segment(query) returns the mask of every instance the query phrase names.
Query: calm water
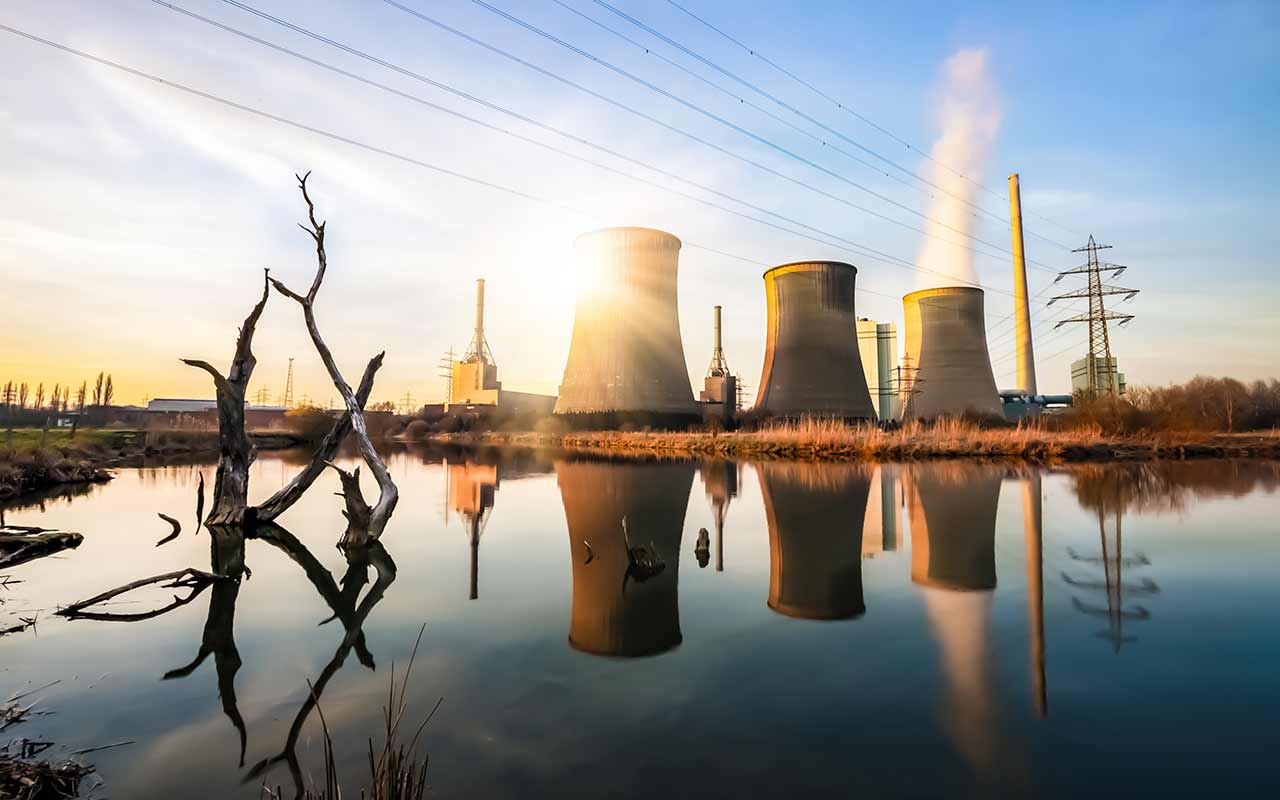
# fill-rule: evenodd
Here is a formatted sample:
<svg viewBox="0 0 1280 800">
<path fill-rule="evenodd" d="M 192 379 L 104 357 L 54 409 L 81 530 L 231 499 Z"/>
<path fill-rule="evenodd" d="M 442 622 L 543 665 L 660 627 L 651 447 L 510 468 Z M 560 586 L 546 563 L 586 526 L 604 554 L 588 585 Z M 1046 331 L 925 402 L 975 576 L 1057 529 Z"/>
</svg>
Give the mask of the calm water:
<svg viewBox="0 0 1280 800">
<path fill-rule="evenodd" d="M 120 471 L 115 481 L 75 496 L 7 510 L 6 521 L 82 531 L 79 550 L 12 569 L 25 582 L 0 591 L 0 624 L 44 608 L 37 630 L 0 638 L 0 697 L 59 678 L 40 703 L 52 712 L 0 735 L 57 741 L 51 754 L 132 739 L 136 744 L 92 755 L 111 798 L 257 797 L 261 780 L 245 779 L 254 764 L 277 756 L 266 779 L 292 795 L 291 757 L 305 776 L 318 775 L 321 725 L 308 705 L 308 680 L 317 685 L 349 793 L 364 781 L 366 738 L 378 735 L 392 665 L 401 673 L 421 624 L 427 623 L 408 692 L 413 727 L 443 697 L 425 736 L 433 792 L 442 797 L 1046 796 L 1277 795 L 1280 709 L 1280 465 L 1226 462 L 1032 471 L 954 464 L 873 467 L 675 462 L 607 463 L 496 452 L 418 452 L 391 459 L 403 498 L 379 549 L 347 558 L 334 546 L 343 530 L 336 480 L 327 475 L 268 537 L 216 542 L 217 559 L 242 559 L 253 574 L 239 585 L 219 585 L 171 612 L 135 623 L 45 619 L 52 608 L 138 578 L 188 567 L 211 568 L 211 536 L 192 531 L 199 464 Z M 287 455 L 263 454 L 251 475 L 257 500 L 284 484 L 298 466 Z M 152 591 L 108 611 L 139 612 L 166 605 L 173 592 Z M 154 546 L 169 530 L 157 511 L 181 518 L 186 529 L 175 542 Z M 624 536 L 641 556 L 629 562 Z"/>
</svg>

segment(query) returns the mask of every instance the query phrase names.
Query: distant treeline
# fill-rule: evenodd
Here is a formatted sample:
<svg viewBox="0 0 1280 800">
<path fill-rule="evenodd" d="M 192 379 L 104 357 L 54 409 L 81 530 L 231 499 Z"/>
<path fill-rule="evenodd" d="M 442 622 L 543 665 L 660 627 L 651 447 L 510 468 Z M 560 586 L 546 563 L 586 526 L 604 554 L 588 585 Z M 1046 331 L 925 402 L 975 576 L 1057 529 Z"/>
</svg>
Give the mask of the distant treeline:
<svg viewBox="0 0 1280 800">
<path fill-rule="evenodd" d="M 112 405 L 115 395 L 115 387 L 112 375 L 104 371 L 100 371 L 91 390 L 88 381 L 83 381 L 74 394 L 72 385 L 54 384 L 46 394 L 46 385 L 41 381 L 33 386 L 25 381 L 8 380 L 0 388 L 0 410 L 7 428 L 26 426 L 41 426 L 51 417 L 75 413 L 77 417 L 84 415 L 86 409 L 98 409 Z"/>
<path fill-rule="evenodd" d="M 1114 399 L 1103 397 L 1092 399 L 1079 394 L 1072 409 L 1057 420 L 1065 428 L 1095 426 L 1110 434 L 1148 433 L 1166 431 L 1189 432 L 1239 432 L 1280 428 L 1280 379 L 1258 380 L 1247 384 L 1235 379 L 1198 376 L 1186 383 L 1159 387 L 1133 387 L 1122 397 Z"/>
</svg>

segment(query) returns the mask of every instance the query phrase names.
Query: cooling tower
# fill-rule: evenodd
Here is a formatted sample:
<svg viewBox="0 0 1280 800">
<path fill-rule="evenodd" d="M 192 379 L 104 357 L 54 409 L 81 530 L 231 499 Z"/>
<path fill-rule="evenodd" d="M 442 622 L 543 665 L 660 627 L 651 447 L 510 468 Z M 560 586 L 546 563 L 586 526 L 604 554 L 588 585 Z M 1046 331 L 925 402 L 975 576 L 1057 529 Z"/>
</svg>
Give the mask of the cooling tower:
<svg viewBox="0 0 1280 800">
<path fill-rule="evenodd" d="M 977 591 L 994 589 L 996 585 L 994 552 L 997 508 L 1003 471 L 993 468 L 963 468 L 953 464 L 915 465 L 908 471 L 907 490 L 911 536 L 912 581 L 918 584 L 956 591 Z"/>
<path fill-rule="evenodd" d="M 580 283 L 570 350 L 555 413 L 615 411 L 698 414 L 684 358 L 677 308 L 677 277 L 680 240 L 665 232 L 644 228 L 627 227 L 603 229 L 584 234 L 575 241 Z"/>
<path fill-rule="evenodd" d="M 633 464 L 559 461 L 555 467 L 566 516 L 572 562 L 572 595 L 569 643 L 576 650 L 603 656 L 636 657 L 658 654 L 674 648 L 682 641 L 677 594 L 678 563 L 683 526 L 695 468 L 691 463 Z M 628 540 L 631 547 L 649 551 L 664 567 L 655 573 L 628 557 Z"/>
<path fill-rule="evenodd" d="M 757 467 L 770 537 L 770 581 L 768 606 L 776 612 L 791 617 L 819 620 L 851 619 L 865 613 L 861 573 L 861 542 L 872 473 L 862 466 L 763 463 Z"/>
<path fill-rule="evenodd" d="M 876 418 L 862 366 L 857 340 L 857 321 L 854 309 L 855 266 L 838 262 L 819 261 L 784 264 L 764 272 L 768 326 L 763 372 L 759 385 L 756 409 L 778 416 L 816 415 L 868 419 Z"/>
<path fill-rule="evenodd" d="M 920 419 L 967 412 L 1001 416 L 1002 407 L 995 381 L 986 341 L 983 290 L 971 287 L 942 287 L 913 292 L 903 297 L 905 325 L 903 393 L 903 419 Z"/>
</svg>

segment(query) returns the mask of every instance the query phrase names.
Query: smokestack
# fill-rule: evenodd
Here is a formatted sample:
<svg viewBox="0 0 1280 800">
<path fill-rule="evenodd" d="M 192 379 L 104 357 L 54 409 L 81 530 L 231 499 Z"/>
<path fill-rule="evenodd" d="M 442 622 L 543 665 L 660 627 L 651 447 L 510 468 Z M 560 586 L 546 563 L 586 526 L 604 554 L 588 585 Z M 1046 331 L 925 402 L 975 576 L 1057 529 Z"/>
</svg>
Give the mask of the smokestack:
<svg viewBox="0 0 1280 800">
<path fill-rule="evenodd" d="M 854 294 L 857 268 L 843 262 L 815 261 L 780 265 L 764 272 L 767 306 L 767 336 L 765 357 L 756 408 L 772 415 L 793 417 L 806 414 L 876 420 L 858 347 Z"/>
<path fill-rule="evenodd" d="M 973 287 L 942 287 L 917 291 L 904 296 L 905 337 L 903 395 L 903 420 L 924 419 L 967 412 L 995 416 L 1002 415 L 1002 407 L 990 361 L 986 338 L 984 314 L 984 291 Z"/>
<path fill-rule="evenodd" d="M 714 351 L 718 353 L 722 351 L 721 324 L 721 306 L 717 305 L 714 308 Z"/>
<path fill-rule="evenodd" d="M 1029 309 L 1029 303 L 1024 254 L 1019 175 L 1015 173 L 1008 177 L 1014 266 L 1016 373 L 1017 388 L 1030 395 L 1038 394 L 1037 387 Z"/>
<path fill-rule="evenodd" d="M 484 325 L 484 293 L 485 279 L 479 278 L 476 283 L 475 337 L 476 342 L 484 342 L 484 337 L 483 331 Z"/>
</svg>

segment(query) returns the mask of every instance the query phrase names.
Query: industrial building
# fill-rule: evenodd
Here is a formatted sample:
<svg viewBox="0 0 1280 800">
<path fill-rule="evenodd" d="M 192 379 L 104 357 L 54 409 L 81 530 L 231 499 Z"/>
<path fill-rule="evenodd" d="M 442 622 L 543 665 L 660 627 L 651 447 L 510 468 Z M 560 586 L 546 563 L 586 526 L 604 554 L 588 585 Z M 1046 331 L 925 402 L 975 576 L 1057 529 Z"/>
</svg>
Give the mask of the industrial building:
<svg viewBox="0 0 1280 800">
<path fill-rule="evenodd" d="M 900 394 L 897 387 L 898 357 L 897 329 L 893 322 L 881 323 L 860 317 L 857 321 L 857 338 L 862 367 L 869 392 L 879 419 L 883 421 L 898 419 L 900 413 Z"/>
<path fill-rule="evenodd" d="M 1090 369 L 1091 363 L 1094 371 L 1094 386 L 1105 387 L 1113 385 L 1117 394 L 1125 394 L 1127 387 L 1125 376 L 1118 368 L 1118 361 L 1115 357 L 1107 358 L 1097 358 L 1090 355 L 1072 362 L 1071 367 L 1071 384 L 1073 393 L 1078 392 L 1087 393 L 1091 392 Z"/>
<path fill-rule="evenodd" d="M 574 243 L 581 274 L 571 344 L 555 410 L 557 414 L 585 412 L 643 412 L 699 416 L 685 361 L 678 316 L 677 281 L 680 240 L 671 234 L 647 228 L 622 227 L 602 229 L 581 235 Z"/>
<path fill-rule="evenodd" d="M 702 405 L 704 419 L 717 419 L 726 424 L 731 422 L 736 416 L 738 400 L 738 380 L 730 371 L 722 346 L 722 306 L 716 305 L 713 310 L 713 352 L 707 375 L 704 380 L 704 387 L 699 396 L 699 401 Z"/>
<path fill-rule="evenodd" d="M 768 326 L 763 370 L 759 385 L 756 409 L 768 415 L 787 417 L 810 415 L 867 420 L 876 417 L 858 349 L 854 294 L 857 269 L 848 263 L 825 261 L 786 263 L 764 272 Z"/>
<path fill-rule="evenodd" d="M 470 411 L 500 410 L 516 415 L 545 415 L 553 412 L 556 398 L 550 396 L 504 390 L 498 376 L 498 367 L 484 333 L 485 311 L 485 280 L 481 278 L 476 280 L 476 298 L 474 331 L 469 347 L 461 359 L 452 362 L 448 401 L 445 405 L 445 411 L 465 410 Z"/>
<path fill-rule="evenodd" d="M 855 618 L 865 613 L 861 568 L 863 526 L 871 482 L 870 468 L 860 465 L 830 465 L 817 474 L 810 465 L 763 462 L 757 468 L 770 538 L 770 578 L 768 606 L 780 614 L 803 619 L 832 620 Z"/>
<path fill-rule="evenodd" d="M 635 657 L 657 655 L 681 644 L 677 583 L 682 534 L 695 468 L 692 462 L 628 463 L 557 461 L 555 470 L 565 511 L 572 564 L 572 592 L 569 643 L 576 650 L 602 656 Z"/>
<path fill-rule="evenodd" d="M 1002 406 L 992 368 L 986 340 L 983 290 L 972 287 L 940 287 L 913 292 L 903 297 L 905 332 L 902 387 L 903 420 L 924 419 L 968 413 L 997 416 L 1002 415 Z"/>
</svg>

